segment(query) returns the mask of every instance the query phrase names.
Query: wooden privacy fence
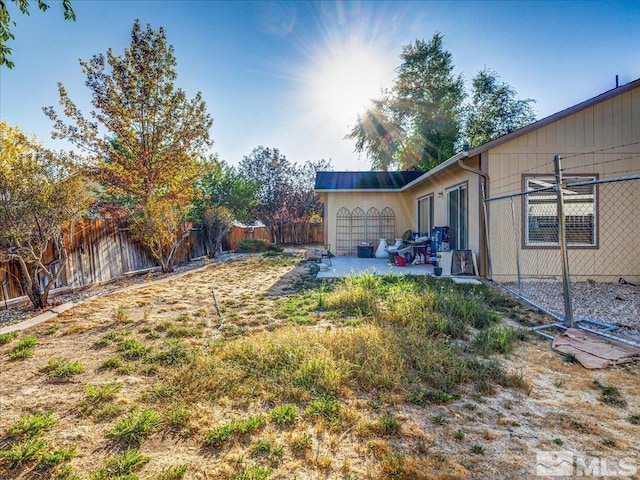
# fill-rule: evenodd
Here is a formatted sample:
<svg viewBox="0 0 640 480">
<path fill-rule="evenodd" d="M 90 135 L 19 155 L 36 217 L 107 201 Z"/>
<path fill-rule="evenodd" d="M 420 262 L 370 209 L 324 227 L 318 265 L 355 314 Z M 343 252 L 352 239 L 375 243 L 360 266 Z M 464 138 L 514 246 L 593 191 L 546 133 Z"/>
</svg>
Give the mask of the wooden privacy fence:
<svg viewBox="0 0 640 480">
<path fill-rule="evenodd" d="M 122 277 L 131 272 L 155 268 L 157 264 L 140 243 L 131 239 L 128 229 L 120 227 L 115 221 L 106 219 L 87 219 L 76 224 L 71 232 L 67 230 L 65 234 L 65 243 L 67 247 L 68 259 L 65 270 L 60 275 L 54 289 L 66 288 L 75 289 L 103 283 Z M 17 262 L 0 262 L 0 277 L 1 285 L 0 296 L 3 301 L 24 296 L 19 283 L 20 273 Z M 181 264 L 205 254 L 204 231 L 189 224 L 190 234 L 176 253 L 176 264 Z M 55 274 L 58 260 L 54 250 L 50 247 L 45 254 L 44 262 Z M 44 278 L 40 278 L 41 283 L 44 287 Z"/>
<path fill-rule="evenodd" d="M 287 244 L 317 244 L 324 243 L 324 229 L 322 223 L 316 223 L 308 224 L 298 223 L 285 225 L 281 227 L 282 237 L 278 243 Z M 230 232 L 223 241 L 223 249 L 236 251 L 239 241 L 249 239 L 255 239 L 267 241 L 271 241 L 271 234 L 268 228 L 263 226 L 234 226 Z"/>
<path fill-rule="evenodd" d="M 128 229 L 120 227 L 115 221 L 107 219 L 87 219 L 74 226 L 73 232 L 65 231 L 68 259 L 64 273 L 63 271 L 53 289 L 75 289 L 108 282 L 132 273 L 157 267 L 156 261 L 151 257 L 140 243 L 131 239 Z M 177 251 L 175 264 L 179 265 L 206 255 L 206 245 L 204 232 L 200 226 L 188 224 L 190 234 Z M 16 262 L 0 262 L 0 299 L 5 305 L 9 300 L 24 297 L 19 282 L 20 272 Z M 234 227 L 223 243 L 223 249 L 235 250 L 239 241 L 250 238 L 270 240 L 270 231 L 264 227 Z M 323 233 L 323 224 L 307 224 L 305 243 L 322 243 Z M 57 258 L 53 248 L 49 248 L 44 257 L 44 262 L 55 273 Z M 285 240 L 291 239 L 288 243 L 294 243 L 294 226 L 285 226 Z M 44 277 L 40 281 L 44 288 Z"/>
</svg>

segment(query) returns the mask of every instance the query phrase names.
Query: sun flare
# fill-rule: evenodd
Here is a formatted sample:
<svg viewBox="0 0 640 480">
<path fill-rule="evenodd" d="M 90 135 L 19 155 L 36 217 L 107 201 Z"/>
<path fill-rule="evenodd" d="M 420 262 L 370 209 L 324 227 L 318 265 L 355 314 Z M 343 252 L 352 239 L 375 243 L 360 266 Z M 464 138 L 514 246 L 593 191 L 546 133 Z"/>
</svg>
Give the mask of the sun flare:
<svg viewBox="0 0 640 480">
<path fill-rule="evenodd" d="M 345 129 L 354 124 L 358 114 L 362 113 L 371 103 L 371 99 L 378 98 L 382 89 L 388 82 L 393 73 L 393 69 L 385 55 L 371 46 L 352 42 L 335 45 L 321 55 L 307 76 L 308 92 L 308 99 L 315 114 L 323 120 Z"/>
</svg>

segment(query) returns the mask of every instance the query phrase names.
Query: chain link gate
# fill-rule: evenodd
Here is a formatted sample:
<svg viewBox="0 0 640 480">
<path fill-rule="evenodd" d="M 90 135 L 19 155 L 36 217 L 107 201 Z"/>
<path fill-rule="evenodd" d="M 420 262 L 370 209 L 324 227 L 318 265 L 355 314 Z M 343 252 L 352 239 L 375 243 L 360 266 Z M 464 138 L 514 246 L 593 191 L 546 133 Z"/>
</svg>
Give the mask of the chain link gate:
<svg viewBox="0 0 640 480">
<path fill-rule="evenodd" d="M 523 175 L 523 190 L 518 192 L 485 199 L 489 259 L 492 279 L 520 299 L 554 317 L 559 323 L 534 328 L 547 337 L 541 330 L 555 326 L 565 329 L 572 326 L 635 346 L 640 346 L 640 289 L 640 174 L 601 179 L 596 174 L 568 176 L 563 180 L 559 157 L 554 175 Z"/>
</svg>

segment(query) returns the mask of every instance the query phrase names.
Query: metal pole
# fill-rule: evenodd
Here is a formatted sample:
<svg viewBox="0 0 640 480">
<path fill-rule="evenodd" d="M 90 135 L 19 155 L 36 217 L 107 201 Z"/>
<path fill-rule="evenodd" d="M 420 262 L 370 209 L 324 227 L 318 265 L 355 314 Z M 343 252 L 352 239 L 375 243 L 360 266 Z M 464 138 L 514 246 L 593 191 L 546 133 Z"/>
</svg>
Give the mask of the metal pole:
<svg viewBox="0 0 640 480">
<path fill-rule="evenodd" d="M 558 225 L 559 241 L 561 253 L 563 274 L 563 288 L 565 319 L 565 324 L 569 329 L 574 327 L 570 281 L 569 265 L 566 238 L 566 232 L 564 211 L 563 190 L 561 167 L 560 156 L 556 154 L 554 157 L 554 164 L 556 185 L 557 197 L 557 205 Z"/>
<path fill-rule="evenodd" d="M 521 268 L 519 250 L 520 248 L 518 238 L 518 228 L 516 222 L 515 210 L 513 202 L 513 198 L 510 198 L 511 209 L 512 223 L 513 228 L 514 232 L 515 242 L 516 262 L 518 282 L 518 290 L 520 294 L 522 294 L 521 281 Z"/>
<path fill-rule="evenodd" d="M 481 181 L 483 204 L 483 209 L 485 237 L 486 246 L 487 252 L 487 256 L 488 278 L 492 278 L 493 274 L 491 254 L 490 235 L 489 231 L 488 212 L 486 198 L 486 186 L 484 181 Z"/>
</svg>

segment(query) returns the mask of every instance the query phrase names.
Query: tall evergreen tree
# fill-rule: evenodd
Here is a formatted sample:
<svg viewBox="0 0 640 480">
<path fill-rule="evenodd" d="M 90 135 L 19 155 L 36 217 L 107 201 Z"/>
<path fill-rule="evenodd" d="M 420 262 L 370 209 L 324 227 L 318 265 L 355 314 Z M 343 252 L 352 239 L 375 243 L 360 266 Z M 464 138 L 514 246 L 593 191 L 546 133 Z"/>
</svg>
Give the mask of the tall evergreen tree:
<svg viewBox="0 0 640 480">
<path fill-rule="evenodd" d="M 355 126 L 346 137 L 356 140 L 356 152 L 366 154 L 375 169 L 387 170 L 391 168 L 427 170 L 444 161 L 455 153 L 455 146 L 459 139 L 461 127 L 460 115 L 465 97 L 464 83 L 461 75 L 454 75 L 451 53 L 444 49 L 443 36 L 437 32 L 429 42 L 418 40 L 402 48 L 402 61 L 392 89 L 380 99 L 375 101 L 373 107 L 359 118 Z"/>
<path fill-rule="evenodd" d="M 443 36 L 437 32 L 428 43 L 419 39 L 412 44 L 403 47 L 401 58 L 403 62 L 399 68 L 394 87 L 396 104 L 394 108 L 407 135 L 405 153 L 402 159 L 404 167 L 419 170 L 426 170 L 434 167 L 455 154 L 455 146 L 459 138 L 461 127 L 460 115 L 465 95 L 463 76 L 453 74 L 452 54 L 444 49 Z"/>
<path fill-rule="evenodd" d="M 535 121 L 535 115 L 531 106 L 535 101 L 531 99 L 517 99 L 517 93 L 509 84 L 499 81 L 499 75 L 495 72 L 485 68 L 474 77 L 472 84 L 471 104 L 466 108 L 465 131 L 465 140 L 472 148 L 504 135 Z"/>
</svg>

